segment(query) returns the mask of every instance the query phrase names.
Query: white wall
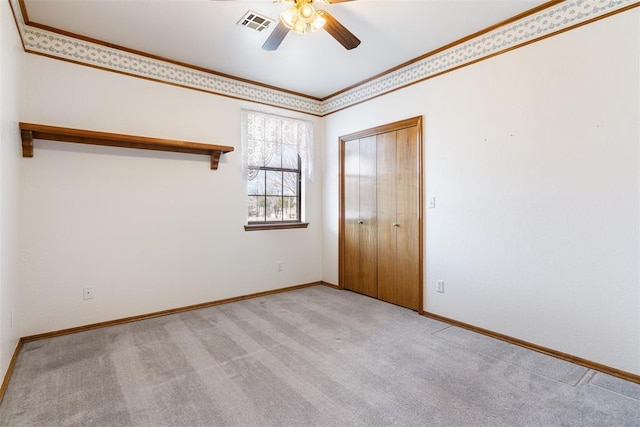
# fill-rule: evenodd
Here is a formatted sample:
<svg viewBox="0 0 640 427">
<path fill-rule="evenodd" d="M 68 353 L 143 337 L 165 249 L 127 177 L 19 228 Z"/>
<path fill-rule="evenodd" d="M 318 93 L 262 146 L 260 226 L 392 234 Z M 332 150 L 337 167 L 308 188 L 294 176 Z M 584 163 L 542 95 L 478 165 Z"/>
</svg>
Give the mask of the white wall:
<svg viewBox="0 0 640 427">
<path fill-rule="evenodd" d="M 209 170 L 209 158 L 202 156 L 36 141 L 34 159 L 22 159 L 21 192 L 21 239 L 20 258 L 22 335 L 33 334 L 321 280 L 321 170 L 306 188 L 306 219 L 310 224 L 308 229 L 244 232 L 246 209 L 245 188 L 241 173 L 240 108 L 245 107 L 302 117 L 297 114 L 80 66 L 29 54 L 25 63 L 26 94 L 23 121 L 71 127 L 235 146 L 235 152 L 222 156 L 218 171 Z M 94 286 L 95 299 L 82 301 L 82 286 Z M 318 140 L 325 138 L 319 119 L 315 119 Z M 276 263 L 282 261 L 283 272 L 276 272 Z"/>
<path fill-rule="evenodd" d="M 640 172 L 639 9 L 635 9 L 393 93 L 326 117 L 323 279 L 337 284 L 338 166 L 338 136 L 418 115 L 424 116 L 426 197 L 437 197 L 437 209 L 426 209 L 425 310 L 640 375 Z M 447 282 L 444 295 L 434 292 L 437 279 Z"/>
<path fill-rule="evenodd" d="M 12 309 L 17 316 L 19 286 L 16 266 L 17 260 L 18 189 L 20 158 L 20 138 L 18 128 L 19 113 L 21 104 L 21 63 L 24 55 L 8 2 L 0 2 L 0 378 L 3 378 L 19 338 L 19 326 L 16 320 L 12 323 Z"/>
<path fill-rule="evenodd" d="M 240 174 L 239 109 L 244 106 L 287 114 L 291 113 L 25 54 L 23 84 L 17 84 L 18 54 L 6 55 L 6 47 L 15 50 L 15 26 L 7 25 L 3 8 L 2 88 L 14 94 L 2 97 L 2 123 L 12 121 L 10 138 L 2 132 L 2 318 L 2 361 L 18 334 L 6 331 L 6 303 L 15 303 L 16 278 L 20 277 L 20 303 L 16 310 L 21 336 L 320 280 L 337 284 L 338 166 L 338 136 L 417 115 L 424 115 L 426 196 L 437 196 L 437 210 L 426 210 L 425 310 L 622 369 L 640 374 L 640 251 L 639 48 L 637 35 L 640 12 L 636 9 L 499 56 L 317 120 L 316 181 L 307 184 L 307 230 L 244 232 L 244 185 Z M 19 159 L 15 120 L 232 145 L 238 150 L 223 157 L 218 171 L 210 171 L 206 157 L 36 141 L 34 159 Z M 17 117 L 4 106 L 20 103 L 15 87 L 25 87 L 23 114 Z M 81 299 L 82 286 L 95 286 L 95 298 L 86 302 Z M 445 295 L 432 291 L 437 278 L 447 281 Z M 19 189 L 20 226 L 16 232 L 15 203 Z M 20 234 L 19 253 L 6 251 Z M 277 261 L 284 261 L 284 272 L 275 272 Z"/>
</svg>

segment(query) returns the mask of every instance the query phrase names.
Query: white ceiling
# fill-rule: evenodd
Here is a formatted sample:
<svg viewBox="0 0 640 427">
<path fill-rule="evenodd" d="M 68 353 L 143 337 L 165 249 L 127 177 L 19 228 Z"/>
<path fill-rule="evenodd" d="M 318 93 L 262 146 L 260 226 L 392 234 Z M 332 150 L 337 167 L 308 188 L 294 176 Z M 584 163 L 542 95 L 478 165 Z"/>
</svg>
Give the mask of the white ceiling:
<svg viewBox="0 0 640 427">
<path fill-rule="evenodd" d="M 275 19 L 289 5 L 273 3 L 269 0 L 242 1 L 234 0 L 24 0 L 29 21 L 176 61 L 208 69 L 213 71 L 320 98 L 327 96 L 445 45 L 526 11 L 545 2 L 538 0 L 395 0 L 391 1 L 365 0 L 318 6 L 328 11 L 363 42 L 355 49 L 347 51 L 325 31 L 303 35 L 290 32 L 276 52 L 263 51 L 261 47 L 275 25 L 268 30 L 257 32 L 236 24 L 248 9 Z"/>
</svg>

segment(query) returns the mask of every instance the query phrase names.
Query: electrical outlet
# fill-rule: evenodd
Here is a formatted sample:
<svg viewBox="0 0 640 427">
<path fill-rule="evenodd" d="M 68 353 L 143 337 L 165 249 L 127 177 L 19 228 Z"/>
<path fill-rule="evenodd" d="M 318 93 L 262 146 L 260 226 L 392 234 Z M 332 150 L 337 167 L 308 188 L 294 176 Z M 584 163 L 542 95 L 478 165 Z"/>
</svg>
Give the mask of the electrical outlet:
<svg viewBox="0 0 640 427">
<path fill-rule="evenodd" d="M 442 293 L 444 293 L 444 280 L 437 280 L 437 292 Z"/>
<path fill-rule="evenodd" d="M 279 272 L 283 270 L 283 262 L 278 262 L 277 265 L 277 271 Z"/>
<path fill-rule="evenodd" d="M 86 300 L 93 299 L 94 293 L 94 288 L 90 286 L 86 286 L 88 287 L 83 287 L 83 300 Z"/>
</svg>

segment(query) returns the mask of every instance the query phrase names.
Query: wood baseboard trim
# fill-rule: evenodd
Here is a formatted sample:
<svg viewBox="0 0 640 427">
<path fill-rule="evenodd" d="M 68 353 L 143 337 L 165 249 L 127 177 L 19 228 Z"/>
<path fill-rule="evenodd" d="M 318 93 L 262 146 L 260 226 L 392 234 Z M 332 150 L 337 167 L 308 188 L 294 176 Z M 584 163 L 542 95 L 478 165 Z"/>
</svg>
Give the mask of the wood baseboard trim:
<svg viewBox="0 0 640 427">
<path fill-rule="evenodd" d="M 320 281 L 266 291 L 235 297 L 207 302 L 181 307 L 118 319 L 90 324 L 66 329 L 59 330 L 27 336 L 20 339 L 21 343 L 25 343 L 38 340 L 71 334 L 112 326 L 179 313 L 220 305 L 285 292 L 301 289 L 309 287 L 322 285 L 324 283 Z"/>
<path fill-rule="evenodd" d="M 552 349 L 499 333 L 443 316 L 423 311 L 420 315 L 437 320 L 465 329 L 522 347 L 579 365 L 591 369 L 629 381 L 640 384 L 640 375 L 635 374 L 569 354 Z"/>
<path fill-rule="evenodd" d="M 327 287 L 334 289 L 342 289 L 339 286 L 328 282 L 322 281 L 321 280 L 320 284 Z"/>
<path fill-rule="evenodd" d="M 19 339 L 14 350 L 13 354 L 4 377 L 2 384 L 0 387 L 0 404 L 4 397 L 6 389 L 7 389 L 9 381 L 13 373 L 14 368 L 19 354 L 21 350 L 23 341 Z"/>
</svg>

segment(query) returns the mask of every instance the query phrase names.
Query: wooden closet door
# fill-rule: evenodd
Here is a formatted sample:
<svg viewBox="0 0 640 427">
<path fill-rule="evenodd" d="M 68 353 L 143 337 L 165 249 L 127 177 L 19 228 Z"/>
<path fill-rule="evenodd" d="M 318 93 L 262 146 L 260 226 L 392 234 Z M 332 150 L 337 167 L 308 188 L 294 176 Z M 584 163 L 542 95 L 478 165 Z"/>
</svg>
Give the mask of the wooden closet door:
<svg viewBox="0 0 640 427">
<path fill-rule="evenodd" d="M 377 262 L 376 237 L 377 218 L 376 209 L 376 144 L 375 137 L 369 137 L 358 140 L 345 142 L 344 190 L 345 216 L 345 229 L 344 284 L 345 288 L 377 298 L 377 273 L 374 267 Z"/>
<path fill-rule="evenodd" d="M 377 177 L 378 207 L 378 231 L 377 242 L 379 262 L 377 266 L 378 282 L 378 298 L 382 300 L 396 304 L 398 303 L 396 282 L 397 272 L 396 255 L 397 251 L 396 242 L 396 198 L 396 131 L 377 135 L 377 153 L 378 173 Z"/>
<path fill-rule="evenodd" d="M 418 150 L 418 141 L 417 126 L 397 131 L 396 140 L 396 228 L 396 266 L 397 304 L 415 310 L 419 310 L 420 266 L 420 213 L 419 180 L 420 158 Z"/>
<path fill-rule="evenodd" d="M 419 243 L 419 164 L 417 128 L 414 127 L 378 135 L 378 254 L 379 258 L 378 269 L 378 297 L 383 300 L 415 310 L 419 309 L 420 268 Z"/>
<path fill-rule="evenodd" d="M 360 288 L 360 272 L 359 249 L 360 243 L 359 232 L 360 228 L 359 221 L 360 216 L 359 209 L 360 166 L 359 157 L 359 140 L 349 141 L 344 144 L 344 174 L 343 178 L 344 194 L 344 265 L 344 288 L 356 291 Z"/>
<path fill-rule="evenodd" d="M 341 287 L 374 297 L 418 311 L 422 310 L 423 261 L 422 240 L 422 156 L 421 144 L 422 120 L 420 116 L 350 134 L 340 137 L 341 154 L 340 158 L 341 184 L 339 241 L 339 282 Z"/>
</svg>

